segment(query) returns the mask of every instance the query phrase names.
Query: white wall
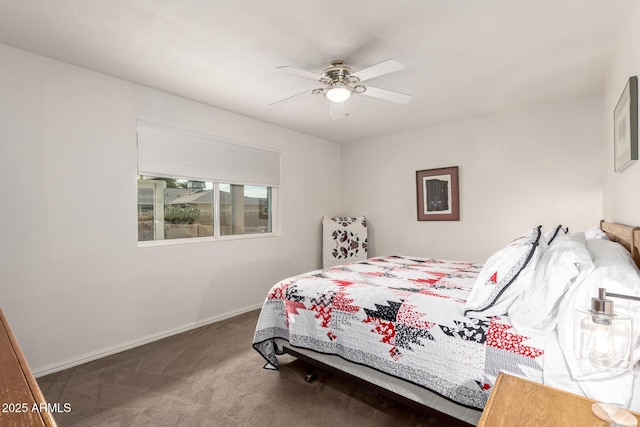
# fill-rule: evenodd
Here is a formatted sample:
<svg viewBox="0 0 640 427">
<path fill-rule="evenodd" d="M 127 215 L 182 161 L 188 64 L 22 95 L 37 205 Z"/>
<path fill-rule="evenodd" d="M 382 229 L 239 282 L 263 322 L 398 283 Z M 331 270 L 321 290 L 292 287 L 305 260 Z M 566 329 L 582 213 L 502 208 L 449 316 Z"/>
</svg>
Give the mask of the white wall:
<svg viewBox="0 0 640 427">
<path fill-rule="evenodd" d="M 343 147 L 343 214 L 364 215 L 369 218 L 371 255 L 400 254 L 482 262 L 495 251 L 534 226 L 542 223 L 547 229 L 560 222 L 575 230 L 583 230 L 597 224 L 602 215 L 602 99 L 596 96 L 499 114 L 360 141 Z M 461 220 L 457 222 L 417 222 L 415 172 L 420 170 L 450 166 L 459 166 Z"/>
<path fill-rule="evenodd" d="M 603 114 L 606 132 L 603 141 L 606 152 L 603 163 L 605 181 L 604 194 L 604 216 L 607 220 L 636 226 L 640 225 L 640 162 L 636 162 L 620 173 L 614 173 L 613 124 L 613 112 L 627 82 L 630 76 L 640 76 L 640 28 L 637 24 L 640 20 L 640 4 L 636 3 L 633 10 L 620 25 L 620 31 L 615 54 L 612 59 L 605 85 L 605 106 Z"/>
<path fill-rule="evenodd" d="M 0 180 L 3 189 L 0 216 L 0 303 L 34 372 L 45 373 L 162 335 L 260 306 L 269 288 L 278 280 L 317 267 L 321 258 L 320 222 L 323 215 L 334 215 L 340 212 L 340 196 L 335 190 L 340 184 L 339 145 L 29 53 L 0 45 Z M 282 224 L 280 237 L 145 248 L 137 248 L 136 191 L 136 119 L 140 119 L 234 140 L 281 149 L 282 174 L 280 195 Z"/>
</svg>

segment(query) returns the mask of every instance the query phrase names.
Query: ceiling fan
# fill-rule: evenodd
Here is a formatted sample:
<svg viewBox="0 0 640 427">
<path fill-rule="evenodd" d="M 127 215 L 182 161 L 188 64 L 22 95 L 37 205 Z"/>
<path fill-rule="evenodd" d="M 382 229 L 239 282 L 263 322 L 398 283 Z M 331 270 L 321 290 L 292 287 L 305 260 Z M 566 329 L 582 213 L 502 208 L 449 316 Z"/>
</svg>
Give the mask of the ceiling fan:
<svg viewBox="0 0 640 427">
<path fill-rule="evenodd" d="M 283 70 L 302 77 L 309 78 L 322 83 L 323 87 L 310 90 L 282 99 L 267 106 L 272 106 L 299 96 L 307 94 L 323 94 L 330 102 L 330 110 L 329 115 L 332 120 L 341 119 L 348 115 L 345 108 L 345 103 L 351 96 L 360 94 L 402 104 L 409 102 L 413 97 L 407 94 L 362 84 L 362 82 L 387 74 L 404 69 L 404 65 L 395 59 L 390 59 L 355 72 L 344 60 L 334 60 L 319 74 L 291 66 L 280 66 L 275 69 Z"/>
</svg>

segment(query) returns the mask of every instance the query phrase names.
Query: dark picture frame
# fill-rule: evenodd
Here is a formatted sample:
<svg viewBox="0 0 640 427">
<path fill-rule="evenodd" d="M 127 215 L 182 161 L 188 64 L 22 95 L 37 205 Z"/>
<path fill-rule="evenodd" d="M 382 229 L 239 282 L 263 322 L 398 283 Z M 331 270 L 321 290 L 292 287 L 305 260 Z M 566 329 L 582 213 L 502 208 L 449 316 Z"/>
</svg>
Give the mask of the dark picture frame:
<svg viewBox="0 0 640 427">
<path fill-rule="evenodd" d="M 459 207 L 459 187 L 458 166 L 416 171 L 417 215 L 417 221 L 459 221 L 460 216 Z"/>
<path fill-rule="evenodd" d="M 615 172 L 621 172 L 635 162 L 638 158 L 638 80 L 636 76 L 632 76 L 628 81 L 614 111 L 614 168 Z"/>
</svg>

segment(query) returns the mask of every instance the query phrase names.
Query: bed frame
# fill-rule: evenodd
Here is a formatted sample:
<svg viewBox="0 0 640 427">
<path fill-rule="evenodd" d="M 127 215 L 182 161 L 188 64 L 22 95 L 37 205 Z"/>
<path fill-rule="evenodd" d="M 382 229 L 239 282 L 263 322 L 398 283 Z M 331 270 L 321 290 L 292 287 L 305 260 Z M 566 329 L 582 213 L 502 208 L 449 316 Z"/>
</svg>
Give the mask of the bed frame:
<svg viewBox="0 0 640 427">
<path fill-rule="evenodd" d="M 606 233 L 610 240 L 620 243 L 623 246 L 629 251 L 637 266 L 640 267 L 640 227 L 636 227 L 603 221 L 600 222 L 600 228 Z"/>
<path fill-rule="evenodd" d="M 311 382 L 316 378 L 313 369 L 317 368 L 344 378 L 348 381 L 366 388 L 383 396 L 420 412 L 435 417 L 452 426 L 465 427 L 474 425 L 455 417 L 380 386 L 350 373 L 345 372 L 340 369 L 316 359 L 311 352 L 304 353 L 283 344 L 283 351 L 307 363 L 312 369 L 307 372 L 306 381 Z M 640 228 L 601 220 L 600 227 L 611 240 L 619 243 L 629 251 L 636 264 L 640 268 Z M 478 420 L 482 411 L 478 411 Z M 443 399 L 436 396 L 435 399 Z M 467 411 L 468 409 L 460 407 Z"/>
<path fill-rule="evenodd" d="M 432 408 L 428 406 L 385 388 L 354 375 L 343 371 L 335 367 L 315 359 L 311 356 L 304 354 L 283 344 L 283 351 L 307 363 L 310 368 L 307 369 L 306 382 L 313 382 L 317 376 L 315 370 L 318 369 L 328 372 L 344 379 L 349 382 L 363 387 L 371 391 L 403 405 L 413 409 L 421 413 L 435 417 L 453 427 L 467 427 L 474 426 L 450 415 Z M 478 410 L 478 419 L 482 413 Z"/>
</svg>

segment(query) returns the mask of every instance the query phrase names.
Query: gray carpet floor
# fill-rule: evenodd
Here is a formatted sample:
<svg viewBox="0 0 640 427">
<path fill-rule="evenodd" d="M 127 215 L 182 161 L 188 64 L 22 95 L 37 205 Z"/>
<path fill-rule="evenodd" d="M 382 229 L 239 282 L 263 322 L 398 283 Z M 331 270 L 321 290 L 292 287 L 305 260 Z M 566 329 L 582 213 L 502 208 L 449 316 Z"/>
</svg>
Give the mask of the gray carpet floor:
<svg viewBox="0 0 640 427">
<path fill-rule="evenodd" d="M 447 424 L 382 397 L 377 394 L 334 375 L 319 370 L 317 380 L 309 384 L 305 380 L 306 364 L 290 356 L 281 357 L 281 368 L 277 371 L 263 370 L 264 361 L 251 345 L 259 311 L 254 311 L 236 317 L 161 340 L 37 379 L 48 403 L 71 404 L 71 412 L 55 414 L 59 427 L 76 426 L 333 426 L 416 426 L 447 427 Z"/>
</svg>

